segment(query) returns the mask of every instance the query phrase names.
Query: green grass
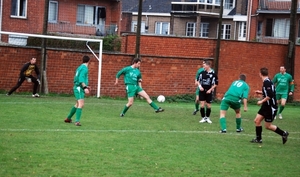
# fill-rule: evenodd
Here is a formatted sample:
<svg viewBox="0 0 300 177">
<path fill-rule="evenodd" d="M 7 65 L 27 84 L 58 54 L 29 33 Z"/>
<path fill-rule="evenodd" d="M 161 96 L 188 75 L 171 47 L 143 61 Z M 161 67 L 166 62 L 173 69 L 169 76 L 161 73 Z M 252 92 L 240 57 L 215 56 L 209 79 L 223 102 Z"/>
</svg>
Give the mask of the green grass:
<svg viewBox="0 0 300 177">
<path fill-rule="evenodd" d="M 74 97 L 50 97 L 32 98 L 26 95 L 13 95 L 8 97 L 2 94 L 0 100 L 0 176 L 7 177 L 23 176 L 38 177 L 50 176 L 54 177 L 69 176 L 104 176 L 113 177 L 134 176 L 138 177 L 151 176 L 159 177 L 172 176 L 218 176 L 228 177 L 237 176 L 241 177 L 272 176 L 300 176 L 300 132 L 299 128 L 300 122 L 299 106 L 288 105 L 283 112 L 283 120 L 275 120 L 274 124 L 290 132 L 289 141 L 283 146 L 281 137 L 273 132 L 263 129 L 263 144 L 250 144 L 250 140 L 255 137 L 255 129 L 253 120 L 259 108 L 255 105 L 249 105 L 249 111 L 243 114 L 242 125 L 246 132 L 235 133 L 235 116 L 233 111 L 229 110 L 227 116 L 227 134 L 219 134 L 219 104 L 213 104 L 211 118 L 212 124 L 199 124 L 200 115 L 192 116 L 194 103 L 158 103 L 166 111 L 162 113 L 157 113 L 143 100 L 137 100 L 127 113 L 124 118 L 118 117 L 127 100 L 122 100 L 86 98 L 81 120 L 82 126 L 78 127 L 63 122 L 74 102 Z"/>
</svg>

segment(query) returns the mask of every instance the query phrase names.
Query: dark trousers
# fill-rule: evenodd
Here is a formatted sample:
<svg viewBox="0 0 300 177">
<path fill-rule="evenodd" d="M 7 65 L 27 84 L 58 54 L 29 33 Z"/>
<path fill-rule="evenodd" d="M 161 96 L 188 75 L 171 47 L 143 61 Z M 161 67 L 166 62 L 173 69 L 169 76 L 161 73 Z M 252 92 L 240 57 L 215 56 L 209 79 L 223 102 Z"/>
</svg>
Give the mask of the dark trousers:
<svg viewBox="0 0 300 177">
<path fill-rule="evenodd" d="M 33 84 L 34 84 L 33 87 L 33 92 L 31 93 L 36 94 L 37 92 L 37 90 L 39 83 L 35 77 L 31 76 L 26 77 L 24 76 L 20 76 L 18 79 L 18 81 L 16 85 L 8 92 L 9 95 L 13 93 L 14 91 L 20 87 L 25 80 L 26 78 L 30 78 Z"/>
</svg>

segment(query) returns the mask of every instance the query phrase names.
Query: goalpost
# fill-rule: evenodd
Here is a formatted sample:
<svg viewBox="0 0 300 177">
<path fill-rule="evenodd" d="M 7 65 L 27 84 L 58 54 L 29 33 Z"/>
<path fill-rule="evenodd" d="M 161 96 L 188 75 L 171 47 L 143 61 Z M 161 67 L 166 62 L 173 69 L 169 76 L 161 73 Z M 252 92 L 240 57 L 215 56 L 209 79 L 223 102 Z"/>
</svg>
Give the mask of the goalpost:
<svg viewBox="0 0 300 177">
<path fill-rule="evenodd" d="M 44 35 L 34 34 L 24 33 L 10 32 L 4 31 L 0 31 L 0 34 L 6 34 L 17 38 L 20 37 L 25 37 L 22 39 L 30 37 L 44 38 L 49 39 L 68 40 L 79 41 L 84 41 L 86 42 L 86 46 L 89 50 L 95 57 L 98 61 L 99 64 L 98 69 L 98 75 L 97 94 L 97 98 L 101 97 L 100 96 L 101 80 L 102 61 L 102 52 L 103 40 L 101 39 L 96 39 L 82 38 L 68 37 L 58 36 Z M 99 55 L 98 57 L 88 44 L 90 42 L 95 42 L 99 43 Z M 24 40 L 23 42 L 21 38 L 21 43 L 18 45 L 26 46 L 24 44 Z"/>
</svg>

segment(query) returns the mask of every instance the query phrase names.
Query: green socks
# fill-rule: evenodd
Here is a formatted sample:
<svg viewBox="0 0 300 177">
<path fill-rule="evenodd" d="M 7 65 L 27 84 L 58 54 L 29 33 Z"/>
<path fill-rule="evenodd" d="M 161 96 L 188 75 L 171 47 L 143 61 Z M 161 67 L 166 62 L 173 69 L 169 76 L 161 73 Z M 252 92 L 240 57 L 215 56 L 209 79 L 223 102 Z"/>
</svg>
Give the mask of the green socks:
<svg viewBox="0 0 300 177">
<path fill-rule="evenodd" d="M 281 114 L 284 109 L 284 106 L 280 106 L 279 109 L 278 115 L 279 114 Z"/>
<path fill-rule="evenodd" d="M 123 111 L 122 110 L 122 114 L 124 114 L 128 111 L 129 107 L 128 108 L 125 104 Z"/>
<path fill-rule="evenodd" d="M 76 111 L 76 118 L 75 122 L 80 122 L 80 120 L 82 112 L 82 108 L 77 108 Z"/>
<path fill-rule="evenodd" d="M 219 121 L 221 126 L 221 130 L 226 130 L 226 126 L 227 128 L 226 123 L 226 118 L 224 117 L 220 118 Z"/>
<path fill-rule="evenodd" d="M 69 115 L 66 117 L 69 119 L 73 118 L 72 117 L 75 113 L 77 108 L 73 106 L 70 111 Z"/>
<path fill-rule="evenodd" d="M 152 101 L 150 104 L 150 106 L 156 110 L 160 108 Z"/>
<path fill-rule="evenodd" d="M 195 110 L 199 110 L 199 103 L 195 103 Z"/>
<path fill-rule="evenodd" d="M 241 123 L 242 119 L 240 118 L 236 118 L 236 129 L 240 129 L 241 127 Z"/>
</svg>

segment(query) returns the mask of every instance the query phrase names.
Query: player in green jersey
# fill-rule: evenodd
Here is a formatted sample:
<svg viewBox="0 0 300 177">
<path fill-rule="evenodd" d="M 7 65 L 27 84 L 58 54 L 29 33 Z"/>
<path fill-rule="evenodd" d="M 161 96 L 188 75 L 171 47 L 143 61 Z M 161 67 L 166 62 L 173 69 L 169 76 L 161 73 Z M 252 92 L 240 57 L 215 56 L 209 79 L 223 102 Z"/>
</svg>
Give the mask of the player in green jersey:
<svg viewBox="0 0 300 177">
<path fill-rule="evenodd" d="M 282 119 L 282 114 L 281 114 L 284 109 L 284 108 L 289 95 L 290 97 L 293 93 L 294 89 L 294 81 L 291 75 L 286 72 L 286 68 L 283 66 L 280 67 L 280 72 L 275 75 L 272 81 L 274 84 L 276 88 L 276 97 L 278 104 L 280 104 L 279 110 L 278 113 L 279 119 Z M 273 118 L 276 119 L 276 118 L 277 117 Z"/>
<path fill-rule="evenodd" d="M 83 62 L 76 70 L 76 72 L 74 78 L 74 85 L 73 89 L 74 95 L 76 99 L 76 103 L 71 109 L 69 114 L 65 120 L 66 123 L 71 123 L 72 121 L 72 117 L 76 112 L 76 116 L 75 125 L 77 126 L 81 126 L 80 119 L 81 119 L 82 109 L 84 105 L 84 95 L 90 93 L 90 88 L 88 85 L 88 67 L 90 60 L 91 59 L 87 56 L 83 56 L 82 62 Z"/>
<path fill-rule="evenodd" d="M 244 130 L 241 127 L 241 120 L 242 122 L 240 109 L 241 107 L 241 100 L 243 100 L 244 108 L 244 112 L 246 112 L 248 108 L 247 107 L 247 101 L 249 92 L 249 88 L 250 89 L 248 85 L 245 81 L 247 77 L 243 74 L 239 75 L 239 80 L 234 81 L 229 88 L 225 94 L 221 102 L 220 109 L 220 117 L 221 133 L 226 133 L 227 129 L 226 122 L 226 118 L 225 118 L 227 110 L 231 107 L 235 111 L 236 115 L 236 132 L 240 132 Z"/>
<path fill-rule="evenodd" d="M 143 90 L 141 86 L 142 78 L 141 73 L 139 69 L 141 63 L 141 59 L 138 58 L 134 58 L 132 66 L 128 66 L 123 68 L 116 74 L 116 78 L 115 85 L 117 85 L 120 77 L 122 75 L 124 75 L 124 82 L 126 86 L 126 89 L 128 100 L 127 104 L 125 105 L 123 110 L 120 116 L 123 117 L 128 110 L 133 104 L 134 100 L 134 96 L 138 94 L 139 95 L 146 99 L 150 106 L 154 109 L 156 113 L 165 111 L 163 109 L 159 107 L 152 101 L 147 93 Z"/>
</svg>

